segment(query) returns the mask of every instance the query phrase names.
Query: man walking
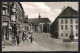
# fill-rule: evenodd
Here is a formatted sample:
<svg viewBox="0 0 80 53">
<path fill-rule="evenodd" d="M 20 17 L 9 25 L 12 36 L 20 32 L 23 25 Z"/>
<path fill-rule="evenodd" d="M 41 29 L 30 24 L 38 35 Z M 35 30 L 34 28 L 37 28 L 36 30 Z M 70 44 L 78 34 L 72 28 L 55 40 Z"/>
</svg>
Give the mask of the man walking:
<svg viewBox="0 0 80 53">
<path fill-rule="evenodd" d="M 16 39 L 17 33 L 17 27 L 15 23 L 14 26 L 14 45 L 16 43 Z"/>
<path fill-rule="evenodd" d="M 30 40 L 31 38 L 31 44 L 33 40 L 32 35 L 31 34 Z"/>
<path fill-rule="evenodd" d="M 39 40 L 39 35 L 38 38 Z"/>
<path fill-rule="evenodd" d="M 19 36 L 17 36 L 17 46 L 19 46 Z"/>
</svg>

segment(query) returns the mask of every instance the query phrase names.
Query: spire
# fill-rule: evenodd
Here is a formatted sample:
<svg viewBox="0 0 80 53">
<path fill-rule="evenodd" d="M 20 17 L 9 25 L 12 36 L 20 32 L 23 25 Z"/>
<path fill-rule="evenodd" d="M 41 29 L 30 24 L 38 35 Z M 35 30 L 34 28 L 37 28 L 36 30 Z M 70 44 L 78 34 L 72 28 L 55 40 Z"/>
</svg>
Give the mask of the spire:
<svg viewBox="0 0 80 53">
<path fill-rule="evenodd" d="M 39 17 L 38 17 L 40 20 L 41 16 L 39 12 Z"/>
</svg>

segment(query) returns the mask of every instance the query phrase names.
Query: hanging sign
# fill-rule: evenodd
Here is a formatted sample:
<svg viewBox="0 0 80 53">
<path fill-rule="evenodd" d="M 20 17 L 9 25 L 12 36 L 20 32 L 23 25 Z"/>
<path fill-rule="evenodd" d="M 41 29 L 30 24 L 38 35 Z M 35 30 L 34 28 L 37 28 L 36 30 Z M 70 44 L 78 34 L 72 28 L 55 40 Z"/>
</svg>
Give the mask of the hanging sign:
<svg viewBox="0 0 80 53">
<path fill-rule="evenodd" d="M 7 22 L 3 22 L 3 26 L 7 26 L 9 24 Z"/>
</svg>

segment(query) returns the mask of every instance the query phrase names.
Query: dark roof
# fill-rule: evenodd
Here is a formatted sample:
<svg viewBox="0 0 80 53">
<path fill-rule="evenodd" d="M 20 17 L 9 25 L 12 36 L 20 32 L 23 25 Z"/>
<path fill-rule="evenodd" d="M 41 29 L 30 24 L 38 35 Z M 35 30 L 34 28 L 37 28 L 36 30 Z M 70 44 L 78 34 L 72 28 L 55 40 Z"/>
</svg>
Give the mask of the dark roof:
<svg viewBox="0 0 80 53">
<path fill-rule="evenodd" d="M 23 12 L 24 12 L 24 10 L 22 5 L 19 1 L 18 3 L 20 6 Z"/>
<path fill-rule="evenodd" d="M 61 14 L 58 14 L 60 15 L 56 18 L 78 18 L 78 12 L 70 7 L 68 6 L 67 8 L 63 10 Z"/>
<path fill-rule="evenodd" d="M 52 22 L 47 18 L 43 18 L 37 19 L 39 18 L 33 18 L 35 19 L 30 19 L 33 23 L 34 21 L 34 25 L 39 25 L 39 23 L 43 23 Z"/>
</svg>

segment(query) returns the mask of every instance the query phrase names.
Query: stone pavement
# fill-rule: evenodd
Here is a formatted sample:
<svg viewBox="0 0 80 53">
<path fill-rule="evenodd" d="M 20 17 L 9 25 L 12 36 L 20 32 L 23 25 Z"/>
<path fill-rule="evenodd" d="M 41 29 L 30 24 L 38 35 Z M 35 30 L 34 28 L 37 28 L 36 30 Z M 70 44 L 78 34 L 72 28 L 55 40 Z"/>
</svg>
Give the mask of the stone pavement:
<svg viewBox="0 0 80 53">
<path fill-rule="evenodd" d="M 61 39 L 57 39 L 51 38 L 49 34 L 47 33 L 37 33 L 33 34 L 33 43 L 30 42 L 30 38 L 27 43 L 27 41 L 23 42 L 25 43 L 21 42 L 19 46 L 15 45 L 17 46 L 4 46 L 6 47 L 1 50 L 4 51 L 78 51 L 78 42 L 63 42 L 63 40 Z M 39 35 L 39 40 L 38 38 Z"/>
<path fill-rule="evenodd" d="M 78 51 L 78 42 L 63 42 L 63 40 L 61 39 L 55 39 L 50 37 L 49 34 L 50 33 L 36 33 L 34 34 L 33 35 L 34 41 L 38 43 L 40 45 L 52 51 Z M 38 38 L 39 35 L 39 40 Z"/>
<path fill-rule="evenodd" d="M 23 43 L 22 41 L 19 46 L 15 45 L 16 46 L 5 46 L 5 48 L 2 48 L 2 51 L 49 51 L 49 50 L 36 43 L 34 40 L 33 43 L 31 43 L 26 41 Z"/>
</svg>

